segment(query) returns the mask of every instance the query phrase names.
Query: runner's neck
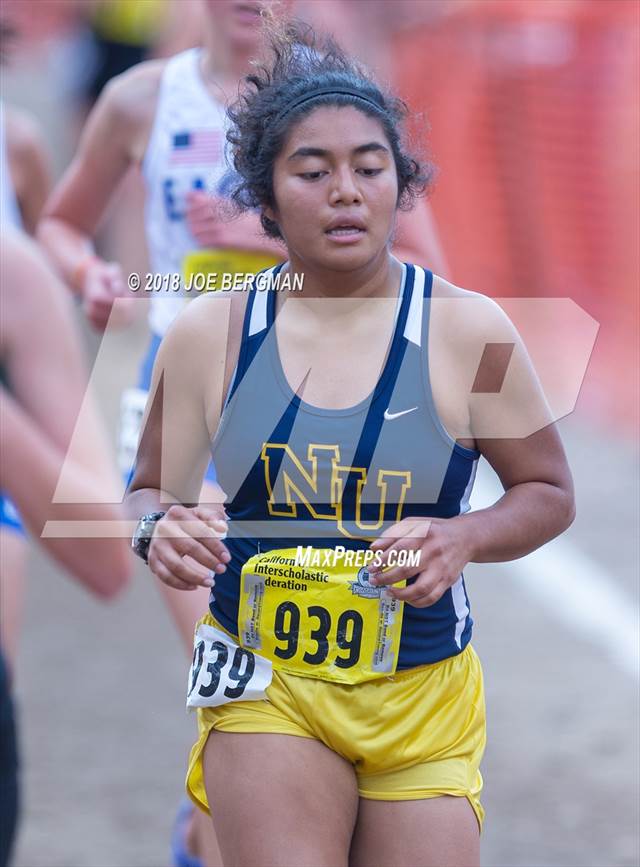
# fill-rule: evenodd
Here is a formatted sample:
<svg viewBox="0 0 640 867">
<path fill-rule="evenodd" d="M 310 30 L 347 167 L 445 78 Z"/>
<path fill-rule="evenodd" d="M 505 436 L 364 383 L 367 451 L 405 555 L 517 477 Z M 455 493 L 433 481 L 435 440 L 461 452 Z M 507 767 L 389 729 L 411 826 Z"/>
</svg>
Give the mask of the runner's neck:
<svg viewBox="0 0 640 867">
<path fill-rule="evenodd" d="M 200 59 L 199 71 L 205 86 L 219 102 L 223 93 L 226 102 L 236 99 L 239 81 L 250 71 L 251 61 L 255 59 L 255 52 L 243 51 L 235 49 L 228 45 L 219 45 L 214 32 L 206 31 L 203 43 L 203 47 Z"/>
<path fill-rule="evenodd" d="M 296 261 L 296 256 L 291 256 L 289 261 L 282 267 L 282 275 L 290 274 L 291 286 L 295 286 L 294 275 L 304 274 L 302 289 L 291 289 L 289 293 L 285 291 L 281 302 L 290 294 L 298 298 L 331 298 L 346 297 L 356 299 L 396 297 L 402 274 L 402 264 L 385 249 L 381 254 L 380 258 L 356 272 L 315 270 L 306 263 Z"/>
</svg>

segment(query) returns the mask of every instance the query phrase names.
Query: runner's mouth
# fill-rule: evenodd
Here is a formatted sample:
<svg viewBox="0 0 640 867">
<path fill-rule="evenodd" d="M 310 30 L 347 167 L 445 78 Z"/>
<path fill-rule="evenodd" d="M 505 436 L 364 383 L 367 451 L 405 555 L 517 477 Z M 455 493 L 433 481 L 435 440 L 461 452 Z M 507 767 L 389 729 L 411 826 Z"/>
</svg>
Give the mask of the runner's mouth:
<svg viewBox="0 0 640 867">
<path fill-rule="evenodd" d="M 364 234 L 366 230 L 363 228 L 357 226 L 347 225 L 339 226 L 325 231 L 325 234 L 331 237 L 356 237 Z"/>
</svg>

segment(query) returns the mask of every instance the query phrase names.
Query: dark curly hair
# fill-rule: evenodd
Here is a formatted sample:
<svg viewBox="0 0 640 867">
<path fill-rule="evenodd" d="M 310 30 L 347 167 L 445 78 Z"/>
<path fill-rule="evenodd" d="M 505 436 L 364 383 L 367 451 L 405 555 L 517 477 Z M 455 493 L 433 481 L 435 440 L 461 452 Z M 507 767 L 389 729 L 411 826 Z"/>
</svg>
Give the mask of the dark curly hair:
<svg viewBox="0 0 640 867">
<path fill-rule="evenodd" d="M 236 181 L 229 192 L 231 198 L 242 211 L 250 208 L 261 209 L 261 222 L 266 235 L 276 238 L 282 238 L 278 225 L 264 214 L 264 207 L 276 207 L 273 186 L 273 165 L 291 128 L 305 115 L 321 106 L 352 106 L 379 121 L 390 143 L 398 178 L 398 208 L 410 210 L 416 197 L 429 191 L 436 169 L 431 163 L 421 163 L 406 152 L 402 139 L 402 125 L 408 113 L 407 105 L 401 100 L 381 90 L 362 66 L 347 55 L 330 36 L 318 41 L 311 28 L 293 22 L 279 28 L 267 24 L 273 61 L 270 65 L 260 65 L 244 81 L 248 85 L 227 112 L 230 122 L 227 136 L 236 173 Z M 289 105 L 313 89 L 334 87 L 348 89 L 362 94 L 363 99 L 343 92 L 318 95 L 288 110 Z"/>
</svg>

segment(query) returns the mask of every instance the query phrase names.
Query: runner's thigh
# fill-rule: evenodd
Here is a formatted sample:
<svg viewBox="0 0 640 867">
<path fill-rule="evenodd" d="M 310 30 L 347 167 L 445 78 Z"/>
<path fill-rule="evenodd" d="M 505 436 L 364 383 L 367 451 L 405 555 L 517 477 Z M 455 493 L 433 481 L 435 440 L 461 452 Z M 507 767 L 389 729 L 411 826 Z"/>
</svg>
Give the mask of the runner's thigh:
<svg viewBox="0 0 640 867">
<path fill-rule="evenodd" d="M 204 751 L 204 770 L 206 790 L 225 867 L 346 867 L 358 806 L 357 784 L 352 766 L 318 741 L 308 738 L 276 734 L 232 733 L 211 731 Z"/>
<path fill-rule="evenodd" d="M 480 861 L 479 830 L 475 813 L 465 797 L 440 796 L 421 800 L 385 801 L 361 799 L 349 862 L 351 867 L 440 867 L 478 867 Z"/>
</svg>

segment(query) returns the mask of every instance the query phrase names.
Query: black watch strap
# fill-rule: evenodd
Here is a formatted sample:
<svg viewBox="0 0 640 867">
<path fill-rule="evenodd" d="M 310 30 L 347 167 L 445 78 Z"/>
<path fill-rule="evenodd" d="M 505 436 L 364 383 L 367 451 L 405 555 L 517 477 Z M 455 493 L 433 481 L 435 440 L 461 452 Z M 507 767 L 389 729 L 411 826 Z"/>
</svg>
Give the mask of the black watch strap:
<svg viewBox="0 0 640 867">
<path fill-rule="evenodd" d="M 165 515 L 165 511 L 158 511 L 142 516 L 139 521 L 136 530 L 132 538 L 131 545 L 133 551 L 138 556 L 146 563 L 148 563 L 148 552 L 155 527 L 158 521 Z"/>
</svg>

